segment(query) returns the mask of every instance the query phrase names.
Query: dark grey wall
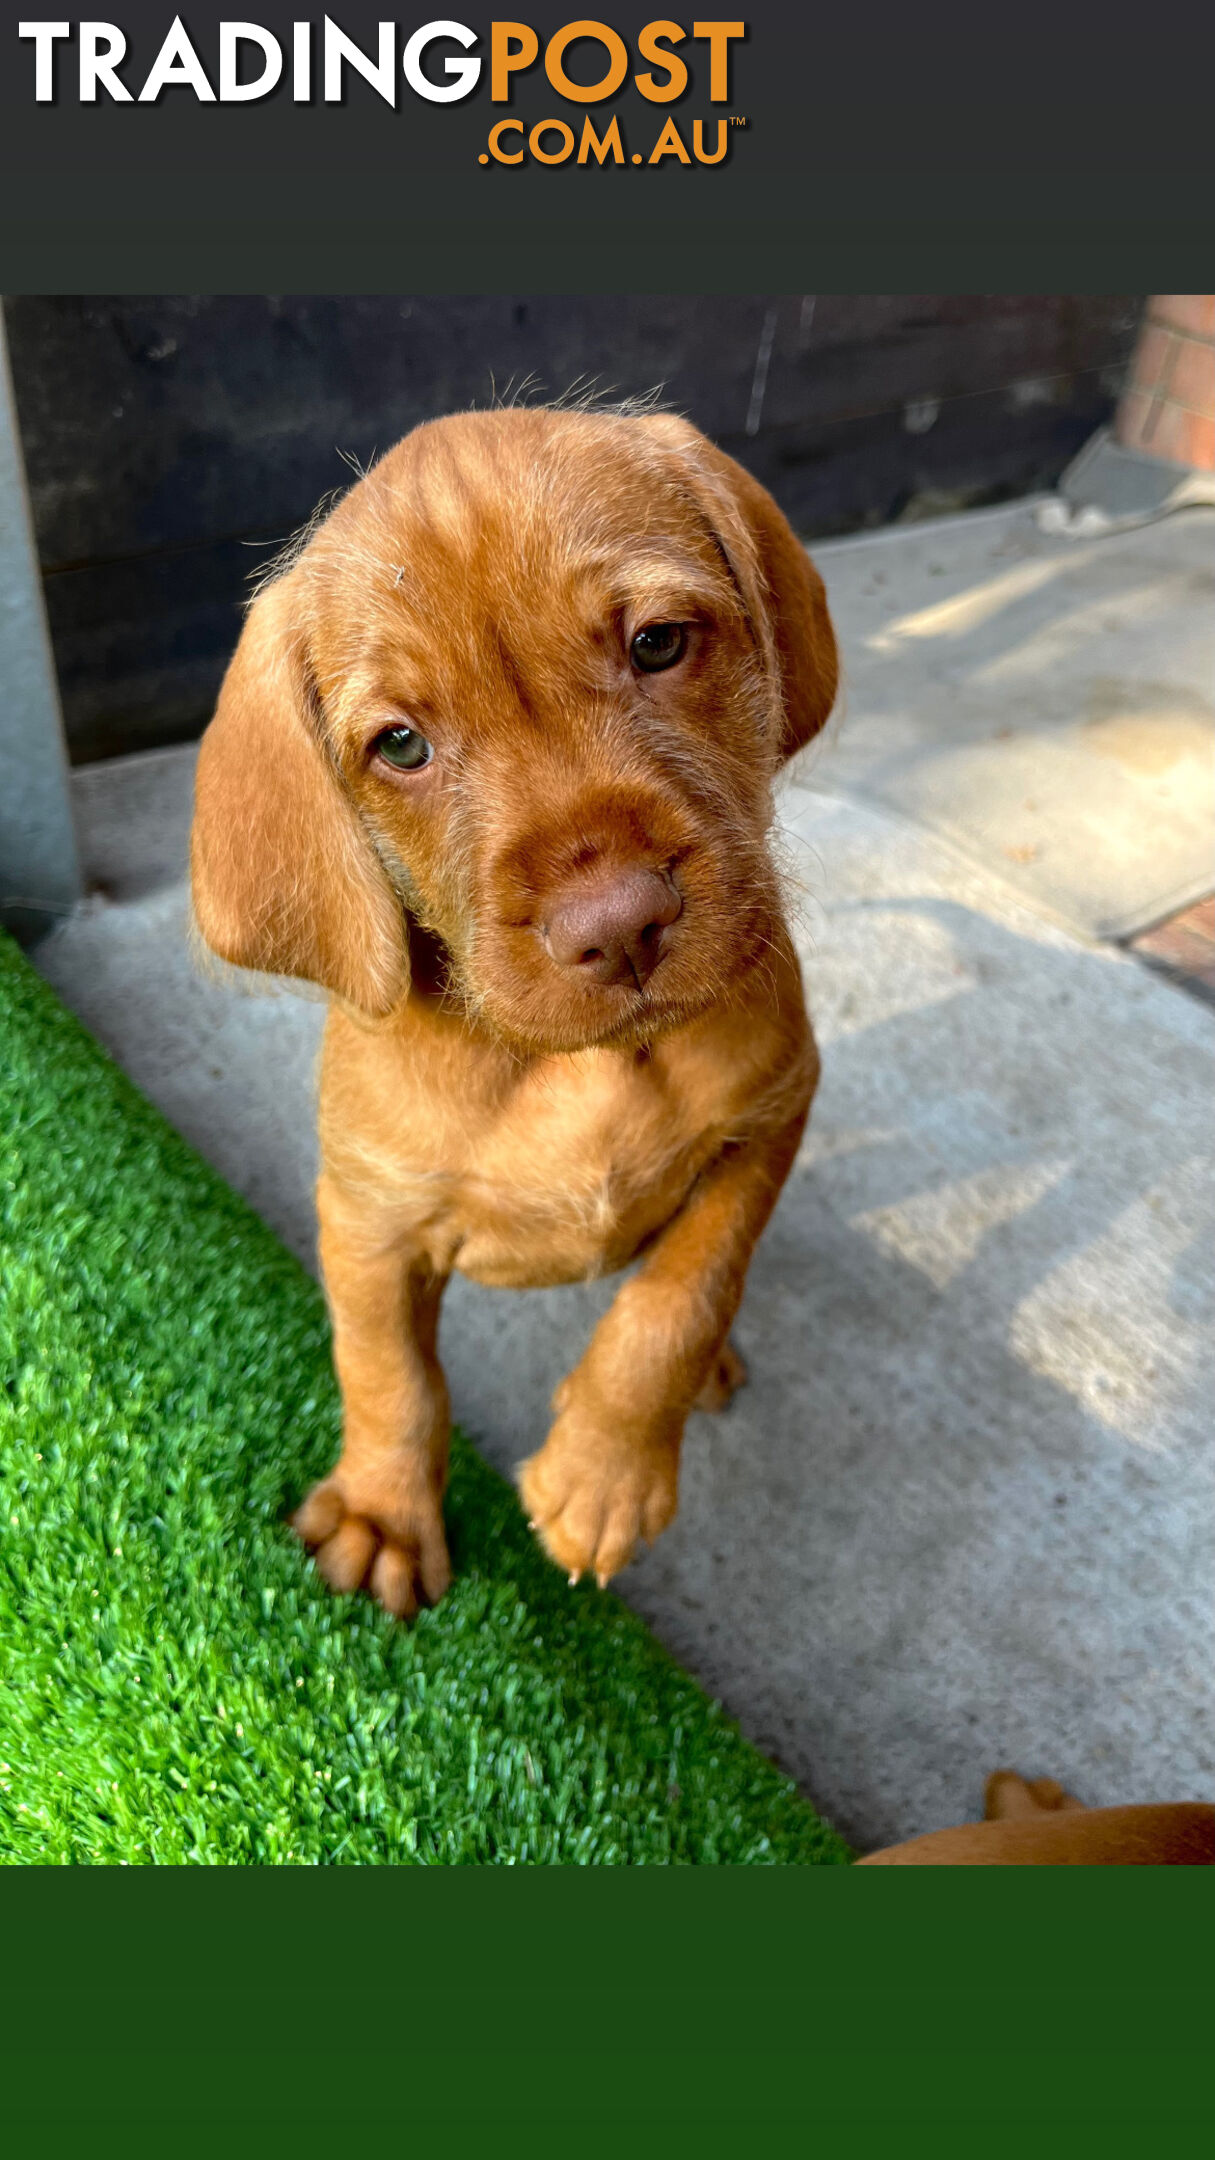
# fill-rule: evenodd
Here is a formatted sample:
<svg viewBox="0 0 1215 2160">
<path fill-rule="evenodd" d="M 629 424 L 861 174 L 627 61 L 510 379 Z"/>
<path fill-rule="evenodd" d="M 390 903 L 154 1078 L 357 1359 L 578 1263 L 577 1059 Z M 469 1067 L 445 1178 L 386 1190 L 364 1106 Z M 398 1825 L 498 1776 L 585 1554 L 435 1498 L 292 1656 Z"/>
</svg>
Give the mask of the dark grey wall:
<svg viewBox="0 0 1215 2160">
<path fill-rule="evenodd" d="M 529 376 L 553 394 L 588 376 L 623 395 L 655 387 L 760 476 L 807 538 L 1046 487 L 1111 408 L 1139 316 L 1136 296 L 930 296 L 678 298 L 576 298 L 14 298 L 4 304 L 38 543 L 71 752 L 77 762 L 192 736 L 203 726 L 238 625 L 246 578 L 347 474 L 341 451 L 364 463 L 424 417 L 476 403 Z"/>
</svg>

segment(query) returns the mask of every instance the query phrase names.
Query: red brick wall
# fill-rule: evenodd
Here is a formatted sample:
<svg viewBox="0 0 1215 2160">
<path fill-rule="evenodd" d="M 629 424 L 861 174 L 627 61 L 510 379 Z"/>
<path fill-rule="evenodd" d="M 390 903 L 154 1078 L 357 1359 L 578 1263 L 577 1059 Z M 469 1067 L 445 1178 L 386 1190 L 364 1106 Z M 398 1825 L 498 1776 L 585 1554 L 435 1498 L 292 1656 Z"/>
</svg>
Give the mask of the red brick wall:
<svg viewBox="0 0 1215 2160">
<path fill-rule="evenodd" d="M 1133 359 L 1130 378 L 1119 404 L 1115 433 L 1122 446 L 1192 469 L 1215 471 L 1215 295 L 1157 295 L 1150 298 Z"/>
</svg>

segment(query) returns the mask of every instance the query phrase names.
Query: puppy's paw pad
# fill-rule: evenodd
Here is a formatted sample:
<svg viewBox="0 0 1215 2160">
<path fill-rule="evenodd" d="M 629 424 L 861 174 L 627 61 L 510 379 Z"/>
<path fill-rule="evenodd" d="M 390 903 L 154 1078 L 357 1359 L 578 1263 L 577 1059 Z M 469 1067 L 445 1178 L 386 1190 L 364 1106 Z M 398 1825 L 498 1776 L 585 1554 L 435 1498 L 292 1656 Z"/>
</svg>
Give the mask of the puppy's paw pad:
<svg viewBox="0 0 1215 2160">
<path fill-rule="evenodd" d="M 334 1477 L 316 1485 L 292 1518 L 292 1526 L 313 1555 L 319 1573 L 335 1591 L 347 1593 L 365 1586 L 389 1614 L 405 1619 L 415 1616 L 420 1606 L 437 1603 L 449 1585 L 451 1573 L 439 1506 L 379 1510 L 374 1503 L 355 1508 L 339 1482 Z"/>
</svg>

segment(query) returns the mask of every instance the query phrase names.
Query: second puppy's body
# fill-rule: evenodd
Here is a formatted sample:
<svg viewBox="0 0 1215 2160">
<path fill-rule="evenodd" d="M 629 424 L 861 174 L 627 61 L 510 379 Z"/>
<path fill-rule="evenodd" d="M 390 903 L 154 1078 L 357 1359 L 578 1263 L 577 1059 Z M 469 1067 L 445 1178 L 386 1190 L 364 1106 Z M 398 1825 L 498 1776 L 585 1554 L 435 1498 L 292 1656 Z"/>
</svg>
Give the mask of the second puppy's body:
<svg viewBox="0 0 1215 2160">
<path fill-rule="evenodd" d="M 680 1439 L 691 1406 L 718 1407 L 742 1373 L 727 1340 L 752 1252 L 794 1157 L 817 1079 L 817 1059 L 768 845 L 775 772 L 826 720 L 836 691 L 836 650 L 820 581 L 771 498 L 684 422 L 661 416 L 517 412 L 462 416 L 416 430 L 352 491 L 254 604 L 199 758 L 193 853 L 195 908 L 204 938 L 228 960 L 321 983 L 332 995 L 321 1083 L 320 1250 L 345 1411 L 341 1459 L 295 1518 L 325 1575 L 340 1589 L 364 1583 L 396 1613 L 442 1593 L 448 1571 L 441 1510 L 450 1410 L 435 1346 L 442 1287 L 455 1269 L 496 1287 L 532 1287 L 601 1275 L 640 1260 L 554 1399 L 555 1424 L 519 1477 L 526 1510 L 554 1560 L 605 1581 L 674 1515 Z"/>
</svg>

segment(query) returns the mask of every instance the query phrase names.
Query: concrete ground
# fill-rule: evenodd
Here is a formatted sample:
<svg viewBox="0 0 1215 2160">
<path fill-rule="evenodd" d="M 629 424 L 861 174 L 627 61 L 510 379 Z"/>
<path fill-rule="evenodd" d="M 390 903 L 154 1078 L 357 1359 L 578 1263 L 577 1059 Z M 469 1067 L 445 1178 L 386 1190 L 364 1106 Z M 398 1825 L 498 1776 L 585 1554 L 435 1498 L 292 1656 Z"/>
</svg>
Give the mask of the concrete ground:
<svg viewBox="0 0 1215 2160">
<path fill-rule="evenodd" d="M 1201 749 L 1214 726 L 1210 610 L 1215 513 L 1192 512 L 1150 532 L 1078 544 L 1040 535 L 1030 504 L 820 548 L 851 680 L 847 715 L 782 792 L 781 841 L 826 1071 L 806 1145 L 754 1263 L 736 1336 L 753 1376 L 725 1418 L 691 1420 L 677 1524 L 618 1584 L 667 1644 L 858 1845 L 871 1847 L 976 1814 L 985 1773 L 1001 1763 L 1055 1776 L 1091 1803 L 1209 1796 L 1215 1784 L 1210 1595 L 1215 1551 L 1209 1400 L 1213 1201 L 1210 1104 L 1215 1013 L 1095 934 L 1128 931 L 1215 881 Z M 196 974 L 185 945 L 184 867 L 192 753 L 172 750 L 79 771 L 74 780 L 84 853 L 99 892 L 35 954 L 47 977 L 181 1129 L 312 1265 L 313 1069 L 321 1006 L 283 992 L 246 995 Z M 612 1293 L 612 1284 L 520 1296 L 455 1282 L 441 1340 L 457 1415 L 504 1471 L 543 1437 L 549 1393 Z M 1135 801 L 1152 843 L 1139 847 Z"/>
</svg>

